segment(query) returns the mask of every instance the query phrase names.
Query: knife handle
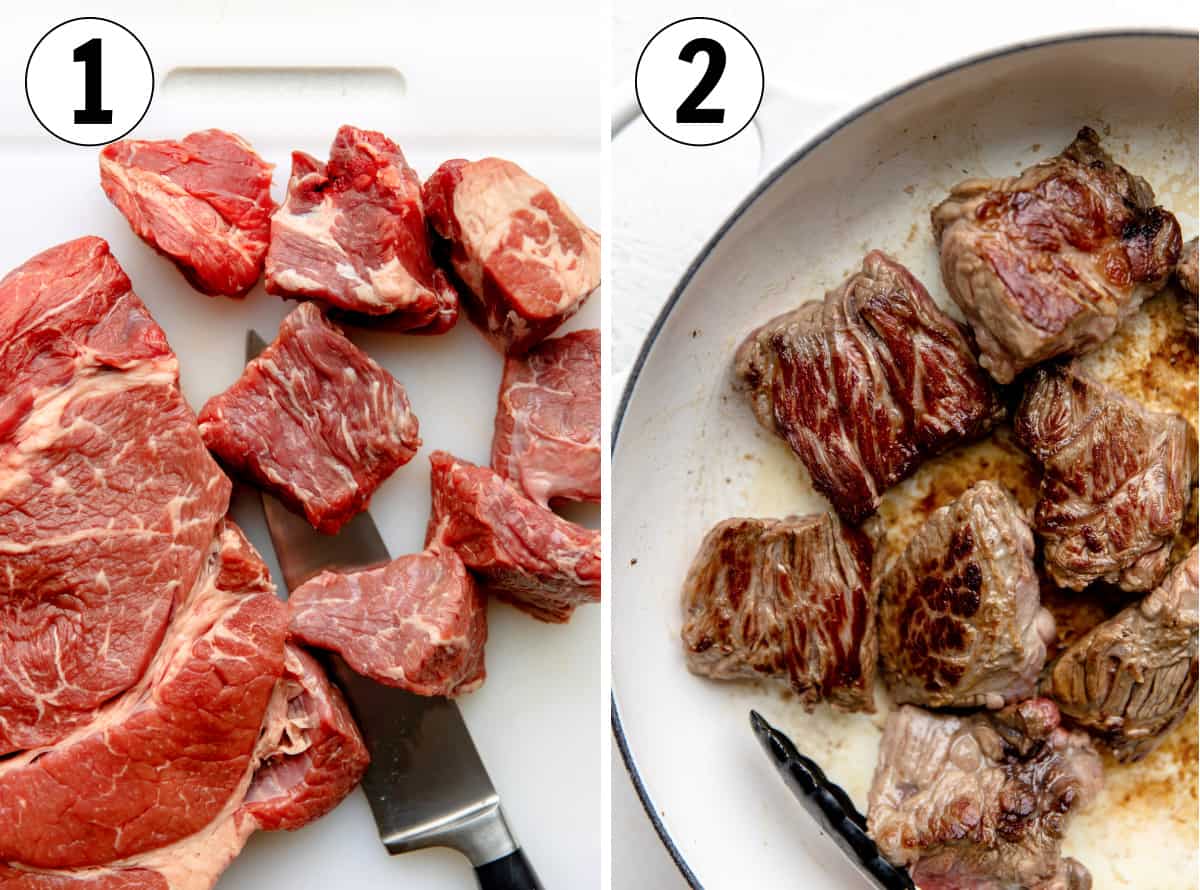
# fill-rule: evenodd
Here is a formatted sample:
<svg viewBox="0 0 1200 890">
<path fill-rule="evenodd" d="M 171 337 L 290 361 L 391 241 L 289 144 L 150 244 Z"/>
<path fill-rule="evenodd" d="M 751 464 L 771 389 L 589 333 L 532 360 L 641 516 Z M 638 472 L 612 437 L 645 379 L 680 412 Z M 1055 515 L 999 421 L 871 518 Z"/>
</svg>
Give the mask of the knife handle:
<svg viewBox="0 0 1200 890">
<path fill-rule="evenodd" d="M 534 870 L 519 846 L 509 854 L 491 862 L 474 867 L 481 890 L 544 890 Z"/>
</svg>

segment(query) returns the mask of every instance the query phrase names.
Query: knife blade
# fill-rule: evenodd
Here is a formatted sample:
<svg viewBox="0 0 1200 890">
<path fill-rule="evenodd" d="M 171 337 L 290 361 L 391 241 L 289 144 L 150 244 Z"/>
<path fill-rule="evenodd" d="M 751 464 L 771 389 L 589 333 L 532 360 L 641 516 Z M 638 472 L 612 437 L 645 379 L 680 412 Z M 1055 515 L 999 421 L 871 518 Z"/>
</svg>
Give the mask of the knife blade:
<svg viewBox="0 0 1200 890">
<path fill-rule="evenodd" d="M 915 890 L 915 886 L 906 869 L 893 865 L 885 859 L 867 832 L 867 820 L 857 809 L 844 790 L 828 778 L 817 763 L 799 752 L 788 737 L 770 724 L 756 711 L 750 710 L 750 720 L 752 729 L 790 790 L 823 830 L 834 838 L 839 848 L 856 870 L 874 886 L 887 890 Z"/>
<path fill-rule="evenodd" d="M 383 844 L 391 855 L 436 845 L 454 848 L 470 859 L 483 890 L 541 890 L 541 884 L 506 823 L 500 800 L 456 704 L 447 698 L 420 696 L 359 676 L 335 653 L 318 653 L 345 696 L 372 758 L 362 781 Z M 264 491 L 261 502 L 266 524 L 288 592 L 325 569 L 355 570 L 385 563 L 392 557 L 368 512 L 359 513 L 334 536 L 320 534 Z M 252 329 L 247 333 L 246 356 L 250 361 L 267 346 Z"/>
</svg>

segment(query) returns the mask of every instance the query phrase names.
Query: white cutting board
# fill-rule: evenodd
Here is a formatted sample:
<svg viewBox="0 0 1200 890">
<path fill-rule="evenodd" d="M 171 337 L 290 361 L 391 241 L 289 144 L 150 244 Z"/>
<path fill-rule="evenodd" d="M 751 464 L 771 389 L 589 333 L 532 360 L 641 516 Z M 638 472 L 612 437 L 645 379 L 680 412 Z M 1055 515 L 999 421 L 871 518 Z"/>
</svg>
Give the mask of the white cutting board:
<svg viewBox="0 0 1200 890">
<path fill-rule="evenodd" d="M 206 4 L 188 15 L 181 4 L 132 4 L 101 10 L 49 3 L 7 14 L 0 71 L 0 160 L 6 173 L 0 232 L 0 275 L 48 246 L 89 233 L 106 238 L 180 358 L 183 391 L 194 408 L 235 381 L 243 364 L 245 330 L 252 325 L 269 341 L 291 305 L 257 287 L 244 301 L 207 297 L 191 289 L 173 265 L 137 239 L 98 187 L 97 150 L 61 144 L 39 126 L 26 105 L 22 84 L 27 55 L 43 32 L 73 15 L 108 15 L 131 29 L 147 45 L 157 76 L 154 104 L 133 138 L 171 138 L 209 126 L 237 131 L 276 167 L 273 196 L 283 198 L 293 148 L 324 159 L 336 129 L 343 122 L 380 130 L 398 142 L 423 178 L 445 159 L 493 154 L 512 159 L 549 184 L 589 224 L 599 230 L 601 210 L 601 92 L 607 19 L 599 15 L 457 3 L 451 16 L 431 2 L 388 8 L 338 2 L 335 22 L 314 4 Z M 510 823 L 547 888 L 598 888 L 600 869 L 600 777 L 607 712 L 600 686 L 600 608 L 583 607 L 566 627 L 542 624 L 504 604 L 489 607 L 488 680 L 481 690 L 461 700 L 462 712 L 502 799 Z M 421 550 L 428 511 L 428 453 L 440 447 L 468 460 L 487 463 L 502 360 L 464 318 L 450 334 L 434 338 L 352 332 L 351 337 L 406 385 L 425 444 L 415 459 L 382 485 L 371 504 L 372 513 L 394 555 Z M 357 790 L 335 813 L 297 833 L 258 833 L 218 884 L 222 890 L 384 887 L 473 888 L 472 870 L 458 854 L 438 849 L 389 858 L 380 844 L 364 797 Z M 599 294 L 563 330 L 600 326 Z M 263 529 L 247 522 L 247 532 L 275 569 Z M 570 517 L 598 526 L 599 509 L 583 506 Z"/>
</svg>

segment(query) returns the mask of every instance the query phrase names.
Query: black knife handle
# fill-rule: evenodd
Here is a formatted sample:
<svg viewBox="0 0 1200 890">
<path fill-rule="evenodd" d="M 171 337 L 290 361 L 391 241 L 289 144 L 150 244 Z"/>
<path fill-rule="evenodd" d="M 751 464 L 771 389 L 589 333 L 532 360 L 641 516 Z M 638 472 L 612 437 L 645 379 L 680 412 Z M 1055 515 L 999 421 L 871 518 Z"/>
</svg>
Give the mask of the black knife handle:
<svg viewBox="0 0 1200 890">
<path fill-rule="evenodd" d="M 533 868 L 521 849 L 517 848 L 512 853 L 491 862 L 476 867 L 475 870 L 481 890 L 544 890 Z"/>
<path fill-rule="evenodd" d="M 787 736 L 772 726 L 753 709 L 750 717 L 753 730 L 792 792 L 804 807 L 850 856 L 854 858 L 882 890 L 915 890 L 915 885 L 905 869 L 893 865 L 883 857 L 874 841 L 867 832 L 867 822 L 842 788 L 828 778 L 816 762 L 802 755 Z"/>
</svg>

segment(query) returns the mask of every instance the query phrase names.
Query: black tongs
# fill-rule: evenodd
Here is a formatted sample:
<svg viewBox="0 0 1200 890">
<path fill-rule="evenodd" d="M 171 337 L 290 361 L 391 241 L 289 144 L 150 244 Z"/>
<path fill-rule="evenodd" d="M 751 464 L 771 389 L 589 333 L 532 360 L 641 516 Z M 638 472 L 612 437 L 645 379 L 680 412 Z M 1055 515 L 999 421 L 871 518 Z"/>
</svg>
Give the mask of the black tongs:
<svg viewBox="0 0 1200 890">
<path fill-rule="evenodd" d="M 841 787 L 829 780 L 817 763 L 801 754 L 787 736 L 772 726 L 756 711 L 750 710 L 750 720 L 753 730 L 788 786 L 802 805 L 834 839 L 855 868 L 875 886 L 889 890 L 915 890 L 915 885 L 904 868 L 894 866 L 885 859 L 867 832 L 867 822 Z"/>
</svg>

